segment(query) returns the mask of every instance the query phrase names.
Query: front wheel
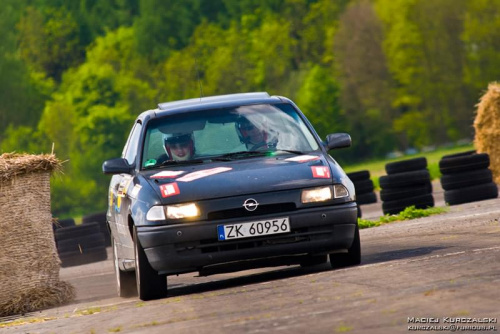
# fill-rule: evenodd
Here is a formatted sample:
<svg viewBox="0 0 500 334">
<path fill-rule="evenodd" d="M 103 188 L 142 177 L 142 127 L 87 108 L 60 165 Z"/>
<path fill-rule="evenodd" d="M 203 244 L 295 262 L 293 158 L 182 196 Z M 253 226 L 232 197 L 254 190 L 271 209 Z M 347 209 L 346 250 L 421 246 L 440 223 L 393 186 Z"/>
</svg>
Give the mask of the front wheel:
<svg viewBox="0 0 500 334">
<path fill-rule="evenodd" d="M 158 272 L 153 269 L 149 263 L 144 250 L 140 244 L 136 229 L 134 229 L 135 268 L 137 288 L 140 299 L 145 301 L 150 300 L 163 298 L 167 296 L 167 281 L 165 275 L 159 275 Z"/>
<path fill-rule="evenodd" d="M 346 267 L 358 265 L 361 263 L 361 250 L 360 241 L 359 228 L 357 224 L 356 226 L 354 235 L 354 239 L 352 245 L 348 249 L 347 253 L 335 253 L 329 254 L 330 262 L 331 265 L 334 269 Z"/>
<path fill-rule="evenodd" d="M 117 247 L 113 237 L 112 239 L 113 257 L 115 271 L 115 275 L 117 287 L 117 292 L 119 297 L 129 297 L 137 295 L 136 284 L 136 279 L 135 275 L 133 271 L 121 271 L 119 267 Z"/>
</svg>

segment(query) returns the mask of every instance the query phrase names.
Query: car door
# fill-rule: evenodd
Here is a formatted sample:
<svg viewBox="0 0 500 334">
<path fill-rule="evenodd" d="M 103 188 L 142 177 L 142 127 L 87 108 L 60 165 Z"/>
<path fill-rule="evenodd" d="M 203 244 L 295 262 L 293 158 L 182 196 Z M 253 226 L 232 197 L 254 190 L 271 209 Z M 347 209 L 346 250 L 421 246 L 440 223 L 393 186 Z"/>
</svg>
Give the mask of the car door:
<svg viewBox="0 0 500 334">
<path fill-rule="evenodd" d="M 133 243 L 128 225 L 128 221 L 129 209 L 131 205 L 131 199 L 128 195 L 128 190 L 132 188 L 135 172 L 136 158 L 139 150 L 138 146 L 140 137 L 142 132 L 142 123 L 136 122 L 131 132 L 128 140 L 122 154 L 122 158 L 126 159 L 130 166 L 132 166 L 130 174 L 124 173 L 113 176 L 110 187 L 110 204 L 113 196 L 113 204 L 109 209 L 114 217 L 114 224 L 111 224 L 111 229 L 116 242 L 121 246 L 119 252 L 119 257 L 124 258 L 133 259 L 134 256 Z"/>
</svg>

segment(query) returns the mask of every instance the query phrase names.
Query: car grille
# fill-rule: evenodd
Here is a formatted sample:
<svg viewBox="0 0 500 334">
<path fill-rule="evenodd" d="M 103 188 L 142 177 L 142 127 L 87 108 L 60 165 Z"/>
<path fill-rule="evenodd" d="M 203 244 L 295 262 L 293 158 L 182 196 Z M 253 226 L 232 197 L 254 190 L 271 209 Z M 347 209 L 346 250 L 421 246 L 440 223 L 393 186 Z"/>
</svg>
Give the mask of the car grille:
<svg viewBox="0 0 500 334">
<path fill-rule="evenodd" d="M 280 244 L 286 244 L 307 242 L 313 240 L 319 240 L 328 238 L 331 236 L 332 230 L 319 227 L 309 227 L 311 228 L 292 229 L 291 233 L 287 233 L 286 235 L 279 235 L 281 234 L 245 239 L 240 239 L 221 242 L 216 239 L 217 238 L 201 240 L 200 242 L 180 243 L 176 244 L 176 249 L 179 254 L 187 254 L 184 252 L 209 253 L 231 251 L 263 247 Z"/>
<path fill-rule="evenodd" d="M 276 204 L 263 205 L 259 206 L 255 211 L 249 211 L 242 207 L 238 208 L 218 211 L 209 212 L 207 216 L 209 221 L 227 219 L 243 217 L 249 217 L 254 216 L 271 214 L 280 213 L 297 210 L 295 203 L 280 203 Z"/>
</svg>

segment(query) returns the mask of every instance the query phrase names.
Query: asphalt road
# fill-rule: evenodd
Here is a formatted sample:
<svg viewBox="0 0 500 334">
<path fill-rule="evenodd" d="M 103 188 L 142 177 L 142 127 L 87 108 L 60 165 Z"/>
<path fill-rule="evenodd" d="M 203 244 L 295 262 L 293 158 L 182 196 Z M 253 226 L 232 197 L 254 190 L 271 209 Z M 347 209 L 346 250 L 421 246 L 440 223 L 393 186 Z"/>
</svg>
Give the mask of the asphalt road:
<svg viewBox="0 0 500 334">
<path fill-rule="evenodd" d="M 361 230 L 362 266 L 332 271 L 326 264 L 305 270 L 298 267 L 283 267 L 201 277 L 191 274 L 169 277 L 169 298 L 144 303 L 137 298 L 123 299 L 116 297 L 114 277 L 111 260 L 75 267 L 61 269 L 61 279 L 72 283 L 77 289 L 77 299 L 72 304 L 33 313 L 16 321 L 17 325 L 0 328 L 0 333 L 267 333 L 406 333 L 414 331 L 412 326 L 449 326 L 430 328 L 420 327 L 420 332 L 440 331 L 446 333 L 456 332 L 468 333 L 500 331 L 500 222 L 500 198 L 450 207 L 448 213 Z M 363 218 L 375 218 L 382 214 L 379 203 L 363 206 Z M 436 206 L 444 206 L 441 189 L 435 187 Z M 32 323 L 19 323 L 31 319 Z"/>
</svg>

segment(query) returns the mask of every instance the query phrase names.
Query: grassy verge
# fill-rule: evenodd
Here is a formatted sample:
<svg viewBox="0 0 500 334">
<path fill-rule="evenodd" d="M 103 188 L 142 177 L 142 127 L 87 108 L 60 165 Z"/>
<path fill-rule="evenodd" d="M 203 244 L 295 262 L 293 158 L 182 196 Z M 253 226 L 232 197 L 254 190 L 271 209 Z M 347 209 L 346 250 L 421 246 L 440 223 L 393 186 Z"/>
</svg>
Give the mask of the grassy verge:
<svg viewBox="0 0 500 334">
<path fill-rule="evenodd" d="M 417 209 L 413 206 L 410 206 L 403 211 L 396 215 L 387 215 L 381 216 L 379 220 L 375 221 L 367 220 L 360 218 L 358 220 L 358 224 L 360 229 L 373 227 L 397 221 L 401 221 L 430 216 L 431 215 L 439 214 L 444 213 L 448 211 L 448 209 L 439 207 L 435 207 L 426 209 Z"/>
</svg>

